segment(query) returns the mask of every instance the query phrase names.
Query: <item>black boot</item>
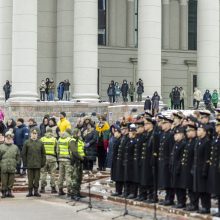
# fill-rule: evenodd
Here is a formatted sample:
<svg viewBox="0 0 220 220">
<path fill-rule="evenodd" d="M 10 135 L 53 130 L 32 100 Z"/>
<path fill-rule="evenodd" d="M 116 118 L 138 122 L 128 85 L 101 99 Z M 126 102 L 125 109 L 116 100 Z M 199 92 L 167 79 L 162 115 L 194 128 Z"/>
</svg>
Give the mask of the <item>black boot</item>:
<svg viewBox="0 0 220 220">
<path fill-rule="evenodd" d="M 29 189 L 29 193 L 25 196 L 28 197 L 32 197 L 33 195 L 33 191 L 32 193 L 33 189 Z"/>
<path fill-rule="evenodd" d="M 8 190 L 7 197 L 12 198 L 14 198 L 14 196 L 11 191 L 12 190 Z"/>
<path fill-rule="evenodd" d="M 64 193 L 63 188 L 60 188 L 59 190 L 59 194 L 57 195 L 61 196 L 66 194 Z"/>
<path fill-rule="evenodd" d="M 40 192 L 41 193 L 45 193 L 45 187 L 41 187 Z"/>
<path fill-rule="evenodd" d="M 6 190 L 2 190 L 2 194 L 1 198 L 6 198 Z"/>
<path fill-rule="evenodd" d="M 34 196 L 37 197 L 41 197 L 41 196 L 38 191 L 38 189 L 34 189 Z"/>
<path fill-rule="evenodd" d="M 57 193 L 56 187 L 52 187 L 51 190 L 51 192 L 52 194 Z"/>
</svg>

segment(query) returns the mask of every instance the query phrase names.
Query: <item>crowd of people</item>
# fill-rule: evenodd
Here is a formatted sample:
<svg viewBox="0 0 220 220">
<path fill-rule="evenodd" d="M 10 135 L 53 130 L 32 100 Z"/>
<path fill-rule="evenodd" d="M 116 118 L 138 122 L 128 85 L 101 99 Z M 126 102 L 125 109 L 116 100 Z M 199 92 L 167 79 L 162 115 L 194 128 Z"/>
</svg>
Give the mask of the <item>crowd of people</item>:
<svg viewBox="0 0 220 220">
<path fill-rule="evenodd" d="M 112 162 L 111 177 L 115 182 L 115 192 L 112 196 L 126 197 L 138 201 L 143 201 L 147 203 L 158 203 L 165 206 L 172 206 L 178 209 L 182 209 L 193 212 L 198 212 L 202 214 L 209 214 L 211 206 L 211 197 L 214 196 L 218 201 L 218 212 L 214 215 L 220 217 L 220 187 L 219 189 L 220 178 L 220 110 L 216 110 L 216 115 L 215 122 L 210 121 L 211 113 L 207 110 L 196 111 L 186 117 L 181 111 L 176 111 L 172 115 L 158 114 L 154 118 L 150 113 L 146 112 L 133 119 L 125 119 L 119 125 L 115 125 L 114 131 L 113 154 Z M 165 190 L 166 194 L 164 200 L 159 201 L 158 194 L 159 190 Z M 174 201 L 175 195 L 177 200 L 176 205 Z M 199 200 L 201 200 L 201 209 L 199 206 Z M 187 205 L 187 197 L 189 202 Z"/>
<path fill-rule="evenodd" d="M 135 86 L 133 82 L 131 82 L 128 84 L 127 80 L 123 80 L 122 84 L 120 86 L 118 82 L 114 82 L 112 79 L 107 90 L 107 94 L 109 98 L 109 102 L 112 103 L 116 103 L 120 101 L 121 100 L 120 96 L 121 97 L 123 102 L 129 102 L 128 95 L 130 99 L 130 102 L 134 102 L 135 96 L 136 95 L 135 92 L 137 93 L 137 101 L 140 102 L 142 101 L 142 95 L 144 92 L 144 84 L 142 79 L 139 79 Z"/>
<path fill-rule="evenodd" d="M 42 123 L 38 125 L 35 119 L 30 117 L 26 125 L 23 118 L 18 118 L 17 120 L 9 119 L 4 123 L 4 113 L 0 110 L 0 156 L 1 172 L 2 194 L 2 198 L 9 197 L 14 197 L 12 191 L 15 175 L 15 173 L 22 175 L 27 174 L 29 191 L 26 197 L 34 196 L 41 197 L 40 193 L 45 193 L 45 188 L 47 184 L 47 174 L 50 174 L 50 179 L 51 193 L 58 193 L 60 196 L 65 194 L 63 189 L 64 181 L 66 181 L 67 191 L 67 195 L 76 200 L 80 200 L 80 187 L 82 179 L 82 169 L 93 171 L 94 162 L 98 159 L 98 170 L 102 171 L 106 170 L 107 162 L 107 153 L 109 145 L 110 127 L 104 115 L 97 118 L 95 111 L 91 116 L 86 116 L 84 112 L 79 118 L 75 126 L 72 126 L 70 122 L 66 119 L 66 113 L 61 111 L 58 123 L 55 117 L 47 115 L 43 118 Z M 59 176 L 57 184 L 55 178 L 56 171 L 59 166 Z"/>
<path fill-rule="evenodd" d="M 43 101 L 47 100 L 48 101 L 54 101 L 55 99 L 55 93 L 56 87 L 55 83 L 53 79 L 46 78 L 46 80 L 42 80 L 40 86 L 39 85 L 40 96 L 40 100 Z M 66 79 L 58 84 L 57 89 L 57 96 L 58 100 L 61 100 L 70 101 L 70 83 L 68 79 Z"/>
<path fill-rule="evenodd" d="M 217 90 L 213 90 L 212 95 L 208 89 L 207 89 L 204 94 L 197 88 L 194 89 L 193 98 L 193 105 L 194 109 L 198 109 L 201 101 L 203 101 L 207 110 L 212 110 L 212 108 L 217 108 L 218 102 L 218 98 L 219 98 Z M 186 92 L 185 91 L 182 87 L 177 87 L 176 85 L 171 91 L 169 95 L 170 101 L 170 107 L 171 109 L 182 110 L 180 109 L 184 110 L 185 108 L 185 100 L 187 96 Z"/>
</svg>

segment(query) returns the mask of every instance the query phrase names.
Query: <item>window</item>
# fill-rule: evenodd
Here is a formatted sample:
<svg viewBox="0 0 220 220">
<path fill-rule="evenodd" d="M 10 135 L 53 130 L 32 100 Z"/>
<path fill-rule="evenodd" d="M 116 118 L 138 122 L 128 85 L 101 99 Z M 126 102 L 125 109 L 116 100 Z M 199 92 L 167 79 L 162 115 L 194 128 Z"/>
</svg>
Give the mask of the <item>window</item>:
<svg viewBox="0 0 220 220">
<path fill-rule="evenodd" d="M 191 50 L 197 50 L 197 0 L 189 0 L 188 11 L 189 11 L 188 24 L 188 49 Z"/>
<path fill-rule="evenodd" d="M 98 0 L 98 45 L 106 45 L 106 0 Z"/>
</svg>

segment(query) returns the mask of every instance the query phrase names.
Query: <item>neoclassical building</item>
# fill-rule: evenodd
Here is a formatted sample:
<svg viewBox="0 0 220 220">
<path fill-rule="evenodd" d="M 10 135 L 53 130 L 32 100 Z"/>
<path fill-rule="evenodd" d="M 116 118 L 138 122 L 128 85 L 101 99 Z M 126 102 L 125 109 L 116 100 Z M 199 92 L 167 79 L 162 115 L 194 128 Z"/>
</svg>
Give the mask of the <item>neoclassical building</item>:
<svg viewBox="0 0 220 220">
<path fill-rule="evenodd" d="M 71 83 L 71 94 L 73 99 L 80 100 L 96 100 L 100 95 L 105 101 L 107 86 L 112 79 L 121 83 L 124 78 L 129 82 L 135 82 L 140 78 L 144 79 L 145 95 L 152 95 L 155 90 L 162 95 L 164 102 L 168 103 L 170 90 L 175 86 L 182 86 L 187 93 L 187 103 L 191 105 L 193 89 L 196 85 L 203 91 L 207 88 L 211 90 L 219 88 L 220 79 L 219 74 L 219 0 L 89 0 L 0 0 L 0 86 L 2 87 L 6 80 L 12 81 L 12 89 L 11 100 L 36 100 L 38 96 L 38 88 L 41 80 L 47 77 L 55 79 L 56 84 L 65 79 L 69 79 Z M 0 98 L 3 99 L 3 92 L 0 88 Z"/>
</svg>

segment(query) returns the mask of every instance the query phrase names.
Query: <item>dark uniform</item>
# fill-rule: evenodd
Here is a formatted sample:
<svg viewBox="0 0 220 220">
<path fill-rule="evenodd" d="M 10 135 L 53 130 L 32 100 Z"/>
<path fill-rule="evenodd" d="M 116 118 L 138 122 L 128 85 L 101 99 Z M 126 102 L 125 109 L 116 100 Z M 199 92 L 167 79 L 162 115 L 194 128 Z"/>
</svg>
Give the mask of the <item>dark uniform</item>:
<svg viewBox="0 0 220 220">
<path fill-rule="evenodd" d="M 207 182 L 209 163 L 210 149 L 210 145 L 211 143 L 207 133 L 207 135 L 204 138 L 200 139 L 198 137 L 198 139 L 195 146 L 194 156 L 193 177 L 194 182 L 194 186 L 193 188 L 194 192 L 198 193 L 197 204 L 198 207 L 199 198 L 201 199 L 202 207 L 202 208 L 199 213 L 205 214 L 210 213 L 211 203 L 211 197 L 207 190 Z M 199 127 L 205 129 L 206 129 L 206 125 L 200 123 Z"/>
<path fill-rule="evenodd" d="M 175 191 L 177 198 L 177 200 L 178 204 L 174 207 L 178 208 L 182 208 L 185 207 L 186 201 L 186 190 L 181 188 L 181 181 L 180 177 L 181 169 L 181 159 L 182 157 L 185 144 L 185 140 L 183 139 L 180 141 L 175 141 L 174 145 L 172 150 L 170 163 L 172 187 Z M 180 127 L 176 129 L 175 130 L 175 134 L 182 133 L 184 133 L 184 129 Z"/>
<path fill-rule="evenodd" d="M 119 154 L 120 153 L 119 148 L 121 147 L 120 143 L 121 145 L 121 139 L 123 138 L 119 137 L 121 138 L 115 139 L 113 146 L 112 164 L 111 167 L 111 180 L 115 181 L 115 193 L 111 194 L 114 196 L 118 196 L 122 194 L 123 184 L 123 180 L 119 179 L 122 181 L 118 181 L 117 174 L 116 176 L 117 170 L 117 164 L 116 160 L 117 162 Z M 122 156 L 121 154 L 120 156 Z"/>
<path fill-rule="evenodd" d="M 190 204 L 189 205 L 186 209 L 188 211 L 194 211 L 198 210 L 197 204 L 195 203 L 196 199 L 197 198 L 196 193 L 193 192 L 193 177 L 192 173 L 193 167 L 194 153 L 194 149 L 196 142 L 196 138 L 192 138 L 194 139 L 187 139 L 185 144 L 181 161 L 180 183 L 180 188 L 189 190 L 188 191 L 188 195 L 190 200 Z"/>
<path fill-rule="evenodd" d="M 124 135 L 123 135 L 120 141 L 120 143 L 118 147 L 117 153 L 116 160 L 113 160 L 114 166 L 115 166 L 114 171 L 114 181 L 116 181 L 116 189 L 119 194 L 122 194 L 122 192 L 125 180 L 124 166 L 123 162 L 124 160 L 124 156 L 125 148 L 129 139 L 128 134 Z M 128 192 L 128 191 L 124 193 L 127 194 Z"/>
<path fill-rule="evenodd" d="M 145 198 L 147 203 L 152 203 L 157 202 L 157 176 L 156 178 L 157 170 L 157 166 L 155 158 L 156 154 L 156 152 L 154 152 L 155 148 L 158 147 L 159 142 L 159 138 L 158 133 L 155 133 L 155 127 L 152 131 L 145 133 L 145 139 L 144 143 L 142 147 L 141 157 L 140 180 L 141 190 L 142 194 L 141 195 L 144 200 Z"/>
<path fill-rule="evenodd" d="M 136 139 L 137 138 L 129 138 L 129 139 L 126 145 L 125 146 L 124 160 L 123 161 L 125 176 L 125 182 L 127 190 L 126 190 L 129 195 L 128 196 L 129 198 L 133 198 L 135 197 L 134 192 L 136 188 L 136 184 L 134 181 L 134 153 L 135 145 L 137 144 Z"/>
<path fill-rule="evenodd" d="M 142 134 L 137 134 L 136 140 L 136 144 L 134 146 L 134 156 L 133 161 L 134 159 L 133 176 L 133 191 L 134 199 L 136 196 L 139 201 L 139 197 L 137 197 L 139 185 L 140 185 L 140 180 L 141 174 L 140 176 L 140 171 L 141 163 L 140 165 L 141 153 L 142 147 L 145 140 L 144 133 L 140 133 Z M 142 123 L 138 123 L 137 126 L 144 126 L 144 122 Z"/>
<path fill-rule="evenodd" d="M 216 136 L 213 140 L 211 146 L 210 162 L 208 178 L 208 192 L 217 196 L 218 200 L 218 213 L 215 214 L 215 216 L 220 217 L 220 136 Z M 217 122 L 219 127 L 220 123 L 220 122 Z"/>
<path fill-rule="evenodd" d="M 174 143 L 173 133 L 171 129 L 167 131 L 161 133 L 158 154 L 158 188 L 161 189 L 165 189 L 166 191 L 165 201 L 162 203 L 160 204 L 166 205 L 170 205 L 174 204 L 174 191 L 172 188 L 171 180 L 170 163 L 170 158 L 172 150 Z M 167 120 L 165 117 L 164 120 Z"/>
</svg>

